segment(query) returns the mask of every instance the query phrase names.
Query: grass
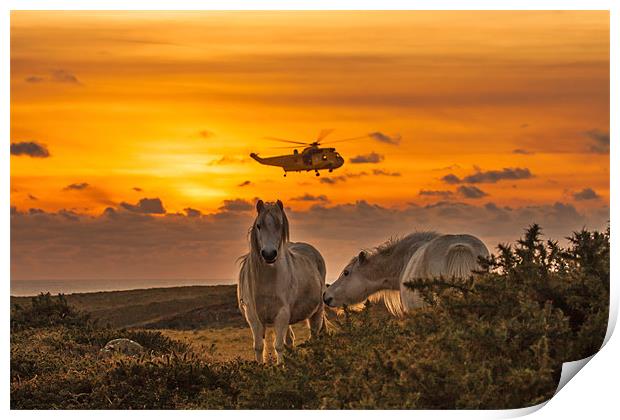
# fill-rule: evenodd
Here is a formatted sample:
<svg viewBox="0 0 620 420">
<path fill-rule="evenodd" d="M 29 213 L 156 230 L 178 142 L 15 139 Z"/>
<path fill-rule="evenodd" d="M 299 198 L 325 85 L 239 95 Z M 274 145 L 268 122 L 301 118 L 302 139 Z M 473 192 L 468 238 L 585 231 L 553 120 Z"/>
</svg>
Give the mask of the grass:
<svg viewBox="0 0 620 420">
<path fill-rule="evenodd" d="M 188 331 L 164 329 L 159 331 L 165 336 L 177 341 L 187 344 L 194 353 L 202 355 L 207 355 L 214 360 L 221 361 L 229 361 L 239 358 L 245 360 L 254 360 L 253 342 L 251 333 L 249 328 L 223 327 L 225 328 L 210 328 L 199 330 Z M 308 327 L 303 323 L 298 323 L 293 326 L 296 338 L 296 345 L 301 344 L 309 339 L 310 335 Z M 273 347 L 273 331 L 269 329 L 267 335 L 267 341 L 266 350 L 271 360 L 275 360 L 275 355 Z"/>
</svg>

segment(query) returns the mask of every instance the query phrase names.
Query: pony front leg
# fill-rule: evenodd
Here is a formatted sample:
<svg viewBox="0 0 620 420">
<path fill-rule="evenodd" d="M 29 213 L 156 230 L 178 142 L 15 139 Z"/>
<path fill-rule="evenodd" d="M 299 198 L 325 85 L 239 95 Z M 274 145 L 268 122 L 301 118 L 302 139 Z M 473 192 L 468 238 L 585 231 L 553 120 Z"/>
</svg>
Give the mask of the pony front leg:
<svg viewBox="0 0 620 420">
<path fill-rule="evenodd" d="M 287 336 L 289 329 L 290 313 L 288 309 L 282 308 L 275 317 L 273 326 L 275 334 L 274 347 L 276 352 L 277 360 L 278 364 L 282 363 L 283 359 L 283 354 L 285 347 L 286 336 Z"/>
<path fill-rule="evenodd" d="M 256 361 L 260 363 L 264 362 L 264 348 L 265 328 L 261 322 L 257 320 L 253 320 L 250 324 L 250 328 L 252 332 L 253 338 L 253 346 L 255 353 L 255 357 Z"/>
</svg>

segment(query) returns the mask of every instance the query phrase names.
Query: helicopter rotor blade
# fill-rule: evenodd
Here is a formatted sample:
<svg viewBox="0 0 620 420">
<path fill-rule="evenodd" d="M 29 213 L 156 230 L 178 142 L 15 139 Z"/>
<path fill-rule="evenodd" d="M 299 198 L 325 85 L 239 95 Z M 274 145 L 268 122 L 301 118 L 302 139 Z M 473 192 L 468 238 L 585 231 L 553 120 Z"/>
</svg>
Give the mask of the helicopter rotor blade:
<svg viewBox="0 0 620 420">
<path fill-rule="evenodd" d="M 334 131 L 334 129 L 323 129 L 319 134 L 319 135 L 316 140 L 315 143 L 319 143 L 326 137 Z"/>
<path fill-rule="evenodd" d="M 265 139 L 270 140 L 287 143 L 302 145 L 309 145 L 310 143 L 296 141 L 284 139 L 273 137 L 262 137 Z"/>
<path fill-rule="evenodd" d="M 365 136 L 361 136 L 349 138 L 330 141 L 324 142 L 327 144 L 339 143 L 344 142 L 358 140 L 360 140 L 368 137 L 366 134 Z"/>
</svg>

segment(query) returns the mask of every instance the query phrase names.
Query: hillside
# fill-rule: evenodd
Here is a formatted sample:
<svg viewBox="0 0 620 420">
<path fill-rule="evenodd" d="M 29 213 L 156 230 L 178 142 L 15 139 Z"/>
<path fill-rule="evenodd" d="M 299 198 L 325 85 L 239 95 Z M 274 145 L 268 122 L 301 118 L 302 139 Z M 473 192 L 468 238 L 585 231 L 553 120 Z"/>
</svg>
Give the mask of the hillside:
<svg viewBox="0 0 620 420">
<path fill-rule="evenodd" d="M 102 324 L 118 328 L 126 328 L 135 327 L 165 329 L 191 329 L 233 327 L 245 326 L 245 323 L 237 307 L 236 298 L 236 287 L 232 285 L 220 285 L 216 286 L 194 286 L 163 288 L 141 289 L 122 291 L 85 293 L 77 293 L 65 295 L 68 304 L 79 310 L 88 312 Z M 30 305 L 31 297 L 11 297 L 11 304 Z"/>
</svg>

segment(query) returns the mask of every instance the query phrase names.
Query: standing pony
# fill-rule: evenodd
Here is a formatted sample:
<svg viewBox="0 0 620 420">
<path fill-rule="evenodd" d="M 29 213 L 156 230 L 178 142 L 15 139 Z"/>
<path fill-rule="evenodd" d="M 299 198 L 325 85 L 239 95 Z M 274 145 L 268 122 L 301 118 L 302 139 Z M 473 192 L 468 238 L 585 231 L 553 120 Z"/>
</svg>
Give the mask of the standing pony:
<svg viewBox="0 0 620 420">
<path fill-rule="evenodd" d="M 474 270 L 479 269 L 478 258 L 490 256 L 488 250 L 481 240 L 471 235 L 442 235 L 432 232 L 417 232 L 398 240 L 387 241 L 370 252 L 362 251 L 350 261 L 338 278 L 327 290 L 324 295 L 324 304 L 334 307 L 359 303 L 368 298 L 382 298 L 389 311 L 398 316 L 423 305 L 418 293 L 408 289 L 405 283 L 415 279 L 430 279 L 442 276 L 450 278 L 468 278 Z"/>
<path fill-rule="evenodd" d="M 278 364 L 282 361 L 284 346 L 290 347 L 294 346 L 294 335 L 291 325 L 306 319 L 313 337 L 323 329 L 324 313 L 322 294 L 325 289 L 325 263 L 320 253 L 309 244 L 289 242 L 289 225 L 281 200 L 274 203 L 264 203 L 261 199 L 256 204 L 257 216 L 250 232 L 250 252 L 241 257 L 241 267 L 238 281 L 237 294 L 239 307 L 251 329 L 253 335 L 256 360 L 260 362 L 264 360 L 263 352 L 266 326 L 273 326 L 275 333 L 274 345 Z"/>
</svg>

